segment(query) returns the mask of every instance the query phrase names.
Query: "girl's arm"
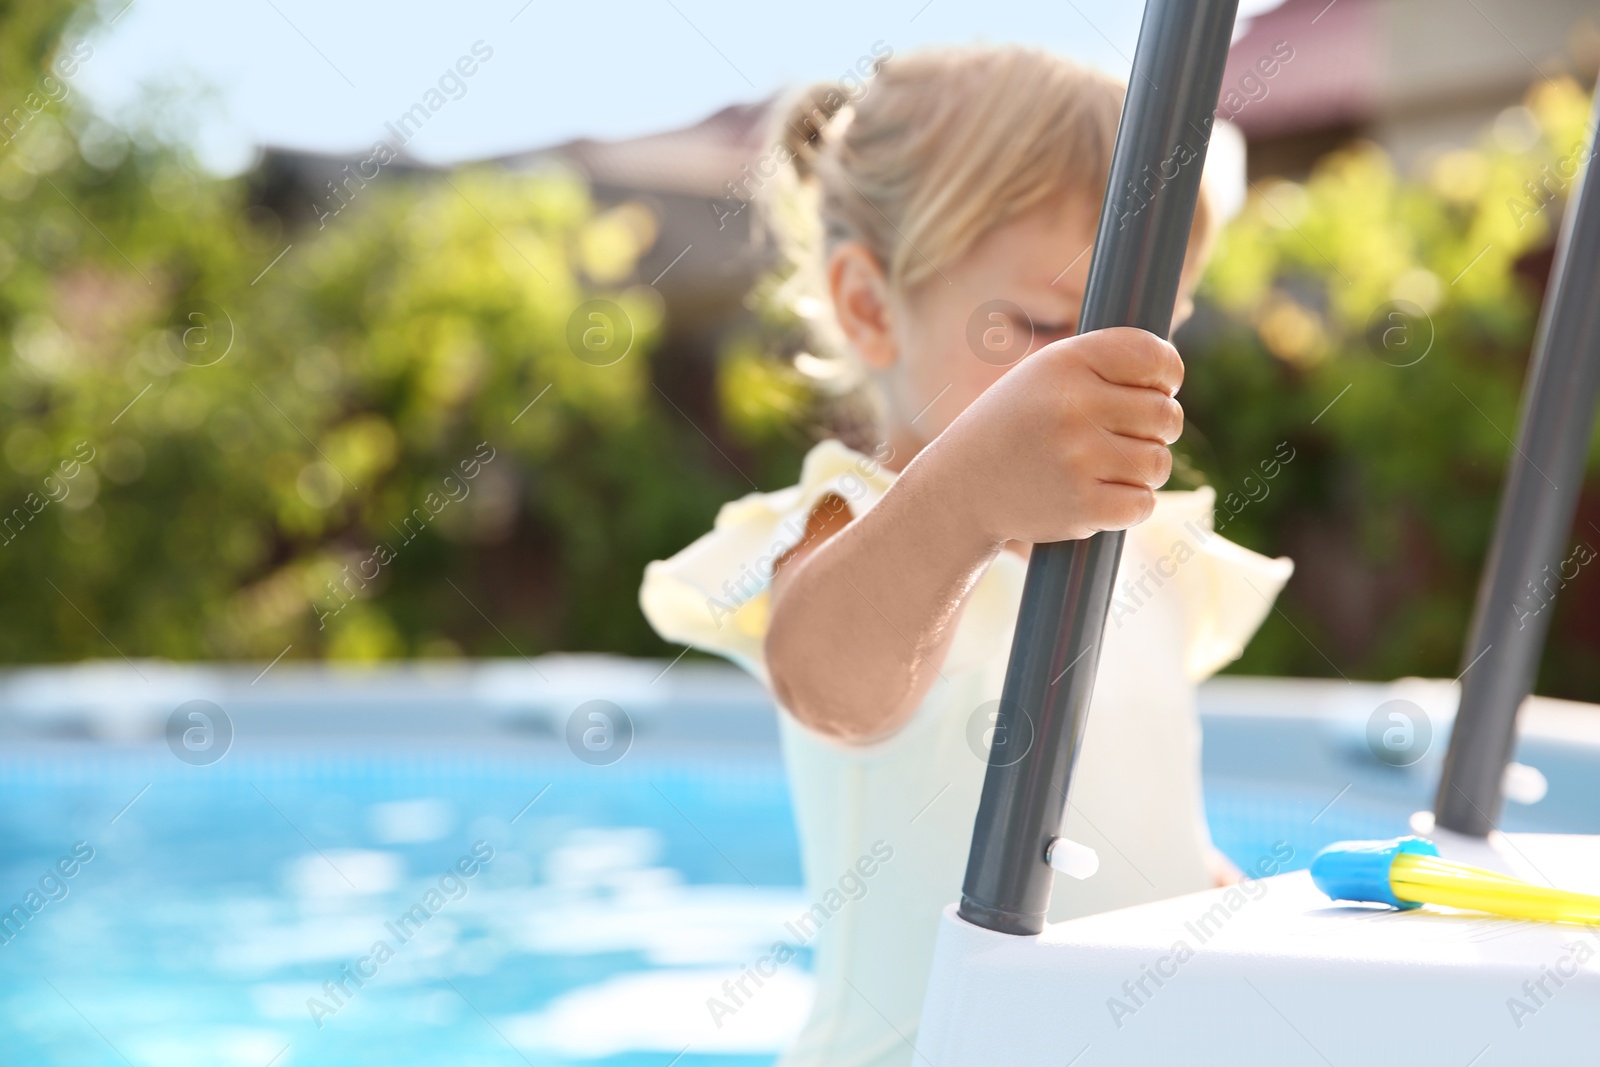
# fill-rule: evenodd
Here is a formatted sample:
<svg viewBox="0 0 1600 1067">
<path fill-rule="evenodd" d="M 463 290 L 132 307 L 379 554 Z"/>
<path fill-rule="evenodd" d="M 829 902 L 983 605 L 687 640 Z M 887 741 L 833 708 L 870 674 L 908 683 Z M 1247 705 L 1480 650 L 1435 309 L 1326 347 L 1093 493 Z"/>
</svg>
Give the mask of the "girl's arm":
<svg viewBox="0 0 1600 1067">
<path fill-rule="evenodd" d="M 1172 465 L 1166 446 L 1182 432 L 1182 411 L 1173 397 L 1182 379 L 1182 364 L 1171 344 L 1144 331 L 1119 328 L 1074 337 L 1038 350 L 998 381 L 915 458 L 877 505 L 854 522 L 813 514 L 819 534 L 779 567 L 772 586 L 772 616 L 766 639 L 766 662 L 777 699 L 802 722 L 823 734 L 858 743 L 884 738 L 904 725 L 933 685 L 942 684 L 940 671 L 964 602 L 988 563 L 1009 540 L 1031 543 L 1078 539 L 1100 530 L 1127 528 L 1147 518 Z"/>
<path fill-rule="evenodd" d="M 916 460 L 869 513 L 851 522 L 847 510 L 826 518 L 823 504 L 814 512 L 811 542 L 780 565 L 773 579 L 773 615 L 765 643 L 768 665 L 778 700 L 812 729 L 848 741 L 867 742 L 901 727 L 936 682 L 966 595 L 1000 547 L 977 532 L 954 505 L 933 465 Z"/>
</svg>

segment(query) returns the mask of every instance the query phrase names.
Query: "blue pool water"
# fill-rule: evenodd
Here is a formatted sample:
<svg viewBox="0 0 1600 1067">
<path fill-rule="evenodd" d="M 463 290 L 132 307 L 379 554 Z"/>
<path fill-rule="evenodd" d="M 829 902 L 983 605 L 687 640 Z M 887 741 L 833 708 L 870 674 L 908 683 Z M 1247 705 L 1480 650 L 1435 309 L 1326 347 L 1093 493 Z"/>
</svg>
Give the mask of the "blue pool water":
<svg viewBox="0 0 1600 1067">
<path fill-rule="evenodd" d="M 454 1064 L 565 1063 L 586 1035 L 559 1034 L 542 1050 L 549 1026 L 572 1025 L 540 1014 L 563 994 L 655 968 L 685 972 L 743 962 L 770 943 L 769 929 L 804 906 L 784 780 L 776 765 L 587 768 L 572 761 L 497 760 L 483 755 L 392 754 L 373 759 L 232 759 L 203 769 L 155 759 L 111 758 L 0 764 L 0 807 L 6 853 L 0 876 L 8 907 L 81 840 L 94 854 L 0 950 L 4 1061 L 19 1064 L 257 1065 Z M 451 879 L 426 923 L 386 928 L 416 904 L 477 844 L 493 857 L 470 878 Z M 320 987 L 387 941 L 394 958 L 362 965 L 374 977 L 339 1004 Z M 638 1051 L 592 1061 L 616 1065 L 662 1064 L 671 1056 Z M 679 1062 L 765 1063 L 768 1055 L 701 1057 L 692 1051 Z M 607 1034 L 595 1033 L 586 1044 L 603 1053 Z M 333 1011 L 313 1020 L 311 997 Z"/>
<path fill-rule="evenodd" d="M 610 767 L 586 767 L 551 737 L 530 742 L 311 749 L 285 742 L 245 744 L 211 767 L 187 766 L 156 745 L 57 744 L 13 747 L 0 757 L 0 906 L 8 909 L 44 880 L 50 899 L 0 946 L 0 1045 L 6 1065 L 129 1064 L 139 1067 L 592 1064 L 608 1067 L 764 1064 L 806 1008 L 808 960 L 803 953 L 721 1046 L 683 1049 L 683 1021 L 728 974 L 767 950 L 783 920 L 805 908 L 783 769 L 771 745 L 645 750 Z M 1387 768 L 1293 725 L 1226 719 L 1207 723 L 1207 803 L 1216 843 L 1242 866 L 1288 841 L 1299 867 L 1331 840 L 1401 834 L 1408 813 L 1426 806 L 1433 770 Z M 1591 772 L 1575 766 L 1553 775 L 1550 806 L 1508 813 L 1513 828 L 1597 831 Z M 76 847 L 94 852 L 69 878 L 49 879 L 48 870 Z M 348 964 L 371 976 L 359 987 L 341 971 Z"/>
</svg>

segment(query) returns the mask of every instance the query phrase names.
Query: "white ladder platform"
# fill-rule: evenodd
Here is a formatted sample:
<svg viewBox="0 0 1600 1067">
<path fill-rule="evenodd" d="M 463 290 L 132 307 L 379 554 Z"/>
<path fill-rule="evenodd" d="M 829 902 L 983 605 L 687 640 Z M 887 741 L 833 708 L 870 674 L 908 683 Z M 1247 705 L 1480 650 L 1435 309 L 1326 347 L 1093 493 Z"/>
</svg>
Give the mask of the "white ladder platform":
<svg viewBox="0 0 1600 1067">
<path fill-rule="evenodd" d="M 968 924 L 946 908 L 917 1043 L 917 1067 L 1096 1067 L 1179 1064 L 1278 1067 L 1537 1067 L 1600 1062 L 1600 927 L 1503 919 L 1427 908 L 1411 911 L 1331 902 L 1302 871 L 1052 925 L 1035 938 L 1000 934 Z M 1522 875 L 1572 890 L 1600 893 L 1600 837 L 1511 834 L 1497 840 Z"/>
</svg>

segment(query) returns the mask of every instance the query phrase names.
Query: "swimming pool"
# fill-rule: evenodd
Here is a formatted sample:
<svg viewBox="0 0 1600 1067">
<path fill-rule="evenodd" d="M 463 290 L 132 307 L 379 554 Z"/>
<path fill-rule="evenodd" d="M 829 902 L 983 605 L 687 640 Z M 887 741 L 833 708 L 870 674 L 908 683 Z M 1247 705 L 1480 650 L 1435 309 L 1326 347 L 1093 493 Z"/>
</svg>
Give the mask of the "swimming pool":
<svg viewBox="0 0 1600 1067">
<path fill-rule="evenodd" d="M 147 681 L 117 677 L 120 667 L 10 675 L 0 686 L 1 906 L 26 912 L 0 928 L 0 1041 L 13 1063 L 157 1065 L 570 1064 L 765 1064 L 801 1020 L 810 994 L 804 953 L 712 1039 L 703 1038 L 704 999 L 780 937 L 783 920 L 805 909 L 790 811 L 769 707 L 747 679 L 705 666 L 576 659 L 357 674 L 281 668 L 252 685 L 253 672 L 140 667 Z M 1427 806 L 1438 752 L 1407 768 L 1384 766 L 1365 751 L 1360 721 L 1390 690 L 1372 686 L 1355 694 L 1223 680 L 1205 690 L 1207 801 L 1217 843 L 1241 864 L 1288 840 L 1300 864 L 1328 840 L 1403 833 L 1409 812 Z M 1549 776 L 1551 794 L 1538 806 L 1508 810 L 1509 828 L 1600 832 L 1600 747 L 1533 730 L 1521 753 Z M 631 709 L 635 735 L 624 759 L 594 766 L 575 758 L 564 733 L 569 711 L 597 694 Z M 176 760 L 161 733 L 170 709 L 196 696 L 226 708 L 235 735 L 226 757 L 205 765 Z"/>
</svg>

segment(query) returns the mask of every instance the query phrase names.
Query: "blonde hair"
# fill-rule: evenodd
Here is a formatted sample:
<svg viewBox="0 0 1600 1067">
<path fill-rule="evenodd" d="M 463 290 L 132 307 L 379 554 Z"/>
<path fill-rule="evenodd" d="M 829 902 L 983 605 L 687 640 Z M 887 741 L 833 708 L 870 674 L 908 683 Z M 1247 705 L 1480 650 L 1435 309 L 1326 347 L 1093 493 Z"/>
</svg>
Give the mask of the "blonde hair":
<svg viewBox="0 0 1600 1067">
<path fill-rule="evenodd" d="M 793 271 L 782 291 L 790 305 L 800 309 L 836 359 L 843 354 L 828 317 L 814 312 L 827 304 L 823 272 L 828 255 L 840 242 L 859 241 L 876 257 L 891 285 L 907 291 L 959 259 L 990 231 L 1068 192 L 1088 196 L 1096 206 L 1104 194 L 1125 88 L 1112 77 L 1036 48 L 1003 45 L 932 49 L 881 59 L 861 83 L 823 82 L 802 90 L 778 115 L 775 140 L 794 165 L 767 204 L 768 223 Z M 1202 196 L 1190 245 L 1191 257 L 1210 241 L 1211 215 Z"/>
</svg>

